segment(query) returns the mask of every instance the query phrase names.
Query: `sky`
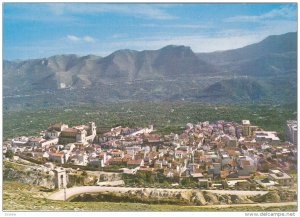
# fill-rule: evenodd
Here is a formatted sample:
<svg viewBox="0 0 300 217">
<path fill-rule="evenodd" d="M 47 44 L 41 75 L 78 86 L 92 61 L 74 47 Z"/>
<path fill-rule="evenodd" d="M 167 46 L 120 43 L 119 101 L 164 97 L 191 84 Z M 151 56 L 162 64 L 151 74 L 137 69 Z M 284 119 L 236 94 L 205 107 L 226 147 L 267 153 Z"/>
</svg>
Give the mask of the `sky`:
<svg viewBox="0 0 300 217">
<path fill-rule="evenodd" d="M 276 35 L 297 31 L 297 3 L 273 4 L 206 4 L 202 3 L 194 4 L 164 4 L 142 3 L 138 4 L 104 3 L 3 3 L 3 57 L 8 60 L 41 58 L 59 54 L 76 54 L 81 56 L 91 54 L 105 56 L 119 49 L 146 50 L 155 50 L 171 44 L 190 46 L 194 52 L 209 52 L 239 48 L 262 40 L 269 35 Z"/>
</svg>

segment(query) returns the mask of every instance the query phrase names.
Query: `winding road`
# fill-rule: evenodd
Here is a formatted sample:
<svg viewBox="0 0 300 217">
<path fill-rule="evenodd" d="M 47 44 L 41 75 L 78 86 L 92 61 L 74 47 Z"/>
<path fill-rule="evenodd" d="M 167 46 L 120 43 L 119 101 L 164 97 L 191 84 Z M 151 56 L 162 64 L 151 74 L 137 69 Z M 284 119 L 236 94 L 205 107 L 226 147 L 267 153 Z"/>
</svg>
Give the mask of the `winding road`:
<svg viewBox="0 0 300 217">
<path fill-rule="evenodd" d="M 197 189 L 171 189 L 149 188 L 143 188 L 121 187 L 114 187 L 94 186 L 82 186 L 78 187 L 66 188 L 66 199 L 68 199 L 73 196 L 84 193 L 88 193 L 107 192 L 126 192 L 130 190 L 141 190 L 145 189 L 161 191 L 169 191 L 173 192 L 188 191 L 197 191 Z M 246 196 L 246 195 L 250 196 L 262 194 L 260 195 L 263 195 L 269 192 L 267 191 L 245 191 L 225 190 L 204 190 L 206 191 L 224 195 L 229 194 L 242 195 Z M 62 189 L 48 196 L 48 199 L 53 200 L 64 200 L 64 189 Z M 203 190 L 198 190 L 201 191 Z"/>
</svg>

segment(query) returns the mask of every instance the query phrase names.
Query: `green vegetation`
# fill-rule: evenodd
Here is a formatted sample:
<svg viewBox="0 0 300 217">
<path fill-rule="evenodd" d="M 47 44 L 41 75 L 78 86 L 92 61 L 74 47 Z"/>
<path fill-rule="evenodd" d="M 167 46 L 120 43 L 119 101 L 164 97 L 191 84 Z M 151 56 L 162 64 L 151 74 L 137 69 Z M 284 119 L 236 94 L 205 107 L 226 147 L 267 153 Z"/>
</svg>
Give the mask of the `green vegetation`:
<svg viewBox="0 0 300 217">
<path fill-rule="evenodd" d="M 76 202 L 52 201 L 44 198 L 51 193 L 52 192 L 45 192 L 45 189 L 26 184 L 22 184 L 18 182 L 4 181 L 3 184 L 3 211 L 25 210 L 52 211 L 63 211 L 61 210 L 70 211 L 220 211 L 218 212 L 230 211 L 297 211 L 297 206 L 268 207 L 250 206 L 234 206 L 225 208 L 193 206 L 166 205 L 150 204 L 134 203 L 112 202 Z"/>
<path fill-rule="evenodd" d="M 5 157 L 11 159 L 13 158 L 14 154 L 12 150 L 7 150 L 6 154 L 5 152 Z"/>
<path fill-rule="evenodd" d="M 166 187 L 170 187 L 172 183 L 180 181 L 178 180 L 180 179 L 175 177 L 173 178 L 169 178 L 165 176 L 164 175 L 162 172 L 157 172 L 156 174 L 152 174 L 151 172 L 138 171 L 135 175 L 129 174 L 123 174 L 123 179 L 126 185 L 135 186 L 133 185 L 144 186 L 151 186 L 149 185 L 155 186 Z"/>
<path fill-rule="evenodd" d="M 196 188 L 194 187 L 199 187 L 199 184 L 197 178 L 185 177 L 181 180 L 181 183 L 180 184 L 184 187 L 191 187 Z"/>
<path fill-rule="evenodd" d="M 118 193 L 108 192 L 102 192 L 104 193 L 90 194 L 85 194 L 74 196 L 73 198 L 69 199 L 69 201 L 74 202 L 120 202 L 125 203 L 123 202 L 150 204 L 163 204 L 188 205 L 193 205 L 186 201 L 181 201 L 177 199 L 179 198 L 155 198 L 143 197 L 140 195 L 131 195 Z"/>
<path fill-rule="evenodd" d="M 213 121 L 220 120 L 240 122 L 244 119 L 249 119 L 253 125 L 256 125 L 266 130 L 274 130 L 278 132 L 280 138 L 284 140 L 284 128 L 287 119 L 296 119 L 297 115 L 297 104 L 281 105 L 259 105 L 255 104 L 239 105 L 227 105 L 207 104 L 192 102 L 121 102 L 123 103 L 98 104 L 87 106 L 79 106 L 64 108 L 48 109 L 36 111 L 6 112 L 3 113 L 3 134 L 5 139 L 23 135 L 37 135 L 43 130 L 47 129 L 50 124 L 62 122 L 71 126 L 81 124 L 90 121 L 95 121 L 98 127 L 111 127 L 119 125 L 135 127 L 146 126 L 153 124 L 158 133 L 164 134 L 172 132 L 177 133 L 181 133 L 187 122 L 196 123 L 200 121 Z"/>
<path fill-rule="evenodd" d="M 19 164 L 7 161 L 4 161 L 3 164 L 3 168 L 9 168 L 13 169 L 17 171 L 24 171 L 26 169 L 26 165 Z M 5 178 L 5 174 L 3 177 Z"/>
</svg>

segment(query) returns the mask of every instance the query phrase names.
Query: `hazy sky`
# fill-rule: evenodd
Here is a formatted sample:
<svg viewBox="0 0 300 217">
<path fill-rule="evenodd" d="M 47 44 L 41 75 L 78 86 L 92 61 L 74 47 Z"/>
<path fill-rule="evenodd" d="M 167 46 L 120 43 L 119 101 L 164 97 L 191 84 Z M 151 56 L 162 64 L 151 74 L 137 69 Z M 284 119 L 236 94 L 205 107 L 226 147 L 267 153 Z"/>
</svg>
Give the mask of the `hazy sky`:
<svg viewBox="0 0 300 217">
<path fill-rule="evenodd" d="M 45 57 L 57 54 L 68 54 L 72 53 L 80 55 L 93 54 L 104 56 L 118 49 L 151 50 L 160 48 L 170 44 L 190 46 L 194 52 L 206 52 L 238 48 L 261 40 L 269 35 L 279 34 L 297 31 L 297 4 L 144 4 L 115 4 L 91 3 L 87 4 L 81 3 L 53 3 L 49 4 L 43 3 L 4 3 L 4 10 L 3 17 L 4 59 L 21 59 Z"/>
</svg>

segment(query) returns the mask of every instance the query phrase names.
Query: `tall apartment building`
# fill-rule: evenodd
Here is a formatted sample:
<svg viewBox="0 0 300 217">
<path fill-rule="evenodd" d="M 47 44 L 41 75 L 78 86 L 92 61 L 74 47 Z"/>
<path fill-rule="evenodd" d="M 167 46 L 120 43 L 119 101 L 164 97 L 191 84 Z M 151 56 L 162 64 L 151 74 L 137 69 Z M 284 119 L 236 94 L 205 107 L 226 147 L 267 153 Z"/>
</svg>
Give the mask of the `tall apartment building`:
<svg viewBox="0 0 300 217">
<path fill-rule="evenodd" d="M 247 137 L 251 135 L 250 127 L 251 125 L 250 126 L 250 121 L 248 120 L 242 120 L 242 132 L 243 136 Z"/>
<path fill-rule="evenodd" d="M 297 132 L 298 134 L 297 125 L 297 120 L 288 120 L 286 126 L 286 141 L 288 141 L 296 145 L 297 145 L 297 137 L 298 139 Z"/>
</svg>

